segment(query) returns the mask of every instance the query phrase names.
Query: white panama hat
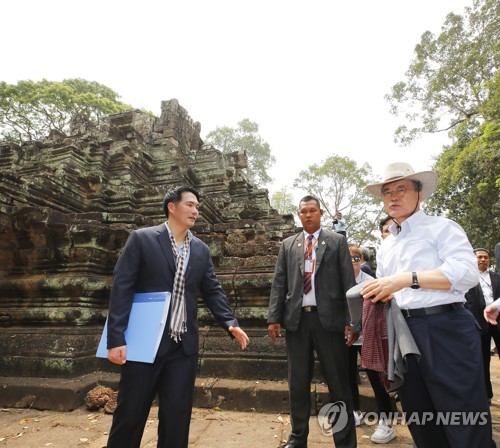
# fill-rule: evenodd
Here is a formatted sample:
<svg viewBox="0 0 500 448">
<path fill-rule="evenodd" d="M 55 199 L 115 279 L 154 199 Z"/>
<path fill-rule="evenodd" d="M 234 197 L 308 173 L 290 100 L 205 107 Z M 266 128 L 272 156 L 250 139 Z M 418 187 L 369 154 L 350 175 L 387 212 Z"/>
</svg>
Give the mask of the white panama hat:
<svg viewBox="0 0 500 448">
<path fill-rule="evenodd" d="M 421 181 L 422 187 L 422 201 L 428 198 L 435 191 L 438 178 L 436 172 L 430 171 L 414 172 L 414 171 L 410 164 L 403 162 L 396 162 L 390 164 L 386 167 L 383 181 L 376 183 L 367 185 L 365 188 L 368 193 L 379 198 L 383 199 L 382 191 L 383 185 L 393 182 L 404 179 Z"/>
</svg>

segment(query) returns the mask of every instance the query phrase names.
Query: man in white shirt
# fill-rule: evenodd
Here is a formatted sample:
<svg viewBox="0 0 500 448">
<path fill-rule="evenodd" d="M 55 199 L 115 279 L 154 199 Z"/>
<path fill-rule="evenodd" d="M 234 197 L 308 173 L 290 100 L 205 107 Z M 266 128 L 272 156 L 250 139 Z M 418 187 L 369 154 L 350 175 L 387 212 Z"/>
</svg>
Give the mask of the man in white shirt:
<svg viewBox="0 0 500 448">
<path fill-rule="evenodd" d="M 427 216 L 420 208 L 420 203 L 432 194 L 437 184 L 437 175 L 430 171 L 416 173 L 408 163 L 392 163 L 386 169 L 384 181 L 366 186 L 368 192 L 384 201 L 384 209 L 394 222 L 389 229 L 391 234 L 384 240 L 377 255 L 377 279 L 367 284 L 362 292 L 364 297 L 377 301 L 396 300 L 421 354 L 419 361 L 413 355 L 406 357 L 408 370 L 398 391 L 412 437 L 418 447 L 482 448 L 495 445 L 492 439 L 491 419 L 483 376 L 480 336 L 474 317 L 464 307 L 464 293 L 479 282 L 479 272 L 472 248 L 463 229 L 453 221 L 441 217 Z"/>
<path fill-rule="evenodd" d="M 334 219 L 332 223 L 332 227 L 333 231 L 340 234 L 344 236 L 346 236 L 346 222 L 344 218 L 342 217 L 342 213 L 337 211 Z"/>
</svg>

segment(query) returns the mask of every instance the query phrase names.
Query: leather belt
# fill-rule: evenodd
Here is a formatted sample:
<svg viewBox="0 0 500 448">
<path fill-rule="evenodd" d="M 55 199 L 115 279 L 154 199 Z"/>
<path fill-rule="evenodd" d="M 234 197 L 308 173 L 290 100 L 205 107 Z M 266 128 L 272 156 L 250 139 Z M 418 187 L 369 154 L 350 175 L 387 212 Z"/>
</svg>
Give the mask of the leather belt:
<svg viewBox="0 0 500 448">
<path fill-rule="evenodd" d="M 302 307 L 302 310 L 307 313 L 316 312 L 317 312 L 317 307 L 315 306 L 306 306 Z"/>
<path fill-rule="evenodd" d="M 407 318 L 420 316 L 437 314 L 459 309 L 464 308 L 463 303 L 458 302 L 454 303 L 434 306 L 425 308 L 409 309 L 400 309 L 404 317 Z"/>
</svg>

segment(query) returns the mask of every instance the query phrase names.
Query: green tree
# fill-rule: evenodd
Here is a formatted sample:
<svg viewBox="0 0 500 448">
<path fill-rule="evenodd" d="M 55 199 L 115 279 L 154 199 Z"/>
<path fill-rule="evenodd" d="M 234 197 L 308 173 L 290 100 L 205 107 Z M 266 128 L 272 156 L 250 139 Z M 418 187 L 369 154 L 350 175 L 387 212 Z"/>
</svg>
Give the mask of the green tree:
<svg viewBox="0 0 500 448">
<path fill-rule="evenodd" d="M 499 158 L 500 150 L 500 77 L 498 70 L 500 59 L 500 3 L 496 0 L 474 0 L 472 7 L 466 8 L 463 16 L 450 13 L 446 18 L 440 34 L 436 36 L 429 32 L 424 33 L 419 44 L 415 48 L 416 57 L 411 63 L 406 75 L 406 80 L 395 85 L 390 96 L 386 96 L 391 105 L 393 114 L 405 116 L 409 123 L 398 128 L 395 134 L 396 140 L 406 145 L 423 132 L 447 131 L 453 142 L 438 156 L 433 168 L 439 176 L 437 191 L 424 206 L 428 212 L 447 216 L 462 225 L 473 245 L 491 248 L 499 242 L 500 190 Z"/>
<path fill-rule="evenodd" d="M 318 197 L 325 212 L 323 217 L 324 225 L 330 225 L 337 211 L 341 212 L 346 221 L 346 230 L 348 242 L 360 245 L 372 243 L 378 241 L 378 233 L 374 231 L 378 226 L 378 221 L 382 211 L 382 203 L 365 192 L 364 188 L 366 184 L 373 181 L 371 168 L 369 164 L 358 165 L 355 161 L 348 158 L 335 155 L 329 157 L 321 165 L 315 164 L 311 165 L 301 172 L 294 182 L 294 187 Z"/>
<path fill-rule="evenodd" d="M 490 96 L 490 100 L 485 104 L 484 116 L 491 117 L 477 129 L 472 131 L 465 123 L 455 132 L 456 140 L 450 147 L 445 149 L 437 158 L 434 168 L 439 177 L 437 192 L 429 199 L 426 209 L 433 213 L 444 214 L 459 223 L 465 230 L 473 246 L 478 247 L 484 247 L 492 250 L 500 240 L 500 77 L 497 73 L 495 82 L 490 84 L 493 91 Z"/>
<path fill-rule="evenodd" d="M 78 122 L 90 122 L 96 124 L 104 117 L 110 114 L 132 109 L 131 107 L 119 101 L 119 95 L 109 88 L 101 84 L 80 79 L 68 79 L 61 82 L 49 81 L 45 79 L 39 82 L 29 81 L 20 81 L 14 85 L 0 82 L 0 133 L 7 140 L 21 144 L 28 141 L 38 140 L 46 137 L 52 129 L 68 134 L 71 130 L 71 125 Z"/>
<path fill-rule="evenodd" d="M 286 188 L 284 188 L 278 191 L 277 191 L 272 195 L 271 200 L 271 206 L 277 210 L 281 214 L 295 214 L 299 208 L 294 203 L 294 198 L 292 194 L 288 192 Z"/>
<path fill-rule="evenodd" d="M 248 162 L 247 175 L 249 180 L 257 185 L 262 186 L 266 185 L 272 182 L 272 178 L 268 175 L 268 171 L 275 162 L 275 157 L 271 155 L 270 145 L 264 141 L 258 133 L 259 128 L 257 123 L 253 122 L 248 119 L 243 119 L 238 124 L 237 128 L 223 127 L 218 127 L 206 135 L 205 142 L 226 153 L 238 151 L 245 151 Z"/>
<path fill-rule="evenodd" d="M 420 43 L 415 48 L 416 58 L 411 62 L 406 74 L 406 80 L 393 85 L 391 94 L 385 96 L 391 106 L 391 111 L 394 115 L 405 117 L 408 123 L 401 126 L 395 131 L 395 140 L 403 144 L 408 144 L 422 133 L 430 133 L 455 130 L 463 123 L 477 127 L 486 119 L 484 106 L 490 92 L 488 86 L 499 66 L 500 56 L 500 3 L 496 0 L 474 0 L 472 8 L 466 7 L 464 17 L 450 12 L 447 16 L 439 36 L 427 31 L 422 35 Z"/>
</svg>

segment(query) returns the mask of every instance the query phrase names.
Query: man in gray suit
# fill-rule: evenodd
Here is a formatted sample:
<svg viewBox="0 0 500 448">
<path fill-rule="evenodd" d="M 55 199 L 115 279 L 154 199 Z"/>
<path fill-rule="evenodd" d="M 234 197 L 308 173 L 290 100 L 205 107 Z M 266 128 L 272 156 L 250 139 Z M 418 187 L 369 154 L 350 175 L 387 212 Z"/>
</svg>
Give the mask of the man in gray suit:
<svg viewBox="0 0 500 448">
<path fill-rule="evenodd" d="M 350 321 L 346 300 L 346 291 L 356 284 L 350 255 L 345 237 L 329 230 L 321 228 L 322 211 L 317 197 L 308 195 L 300 200 L 298 215 L 303 226 L 302 232 L 284 240 L 280 248 L 271 291 L 268 316 L 268 332 L 273 342 L 278 342 L 277 336 L 281 336 L 281 327 L 285 328 L 288 365 L 288 377 L 292 431 L 284 448 L 306 448 L 311 408 L 310 389 L 314 363 L 314 352 L 316 352 L 329 391 L 331 403 L 338 403 L 344 415 L 345 425 L 335 425 L 333 435 L 336 448 L 356 447 L 356 436 L 348 372 L 348 352 L 346 343 L 354 343 L 355 336 L 348 325 Z"/>
</svg>

